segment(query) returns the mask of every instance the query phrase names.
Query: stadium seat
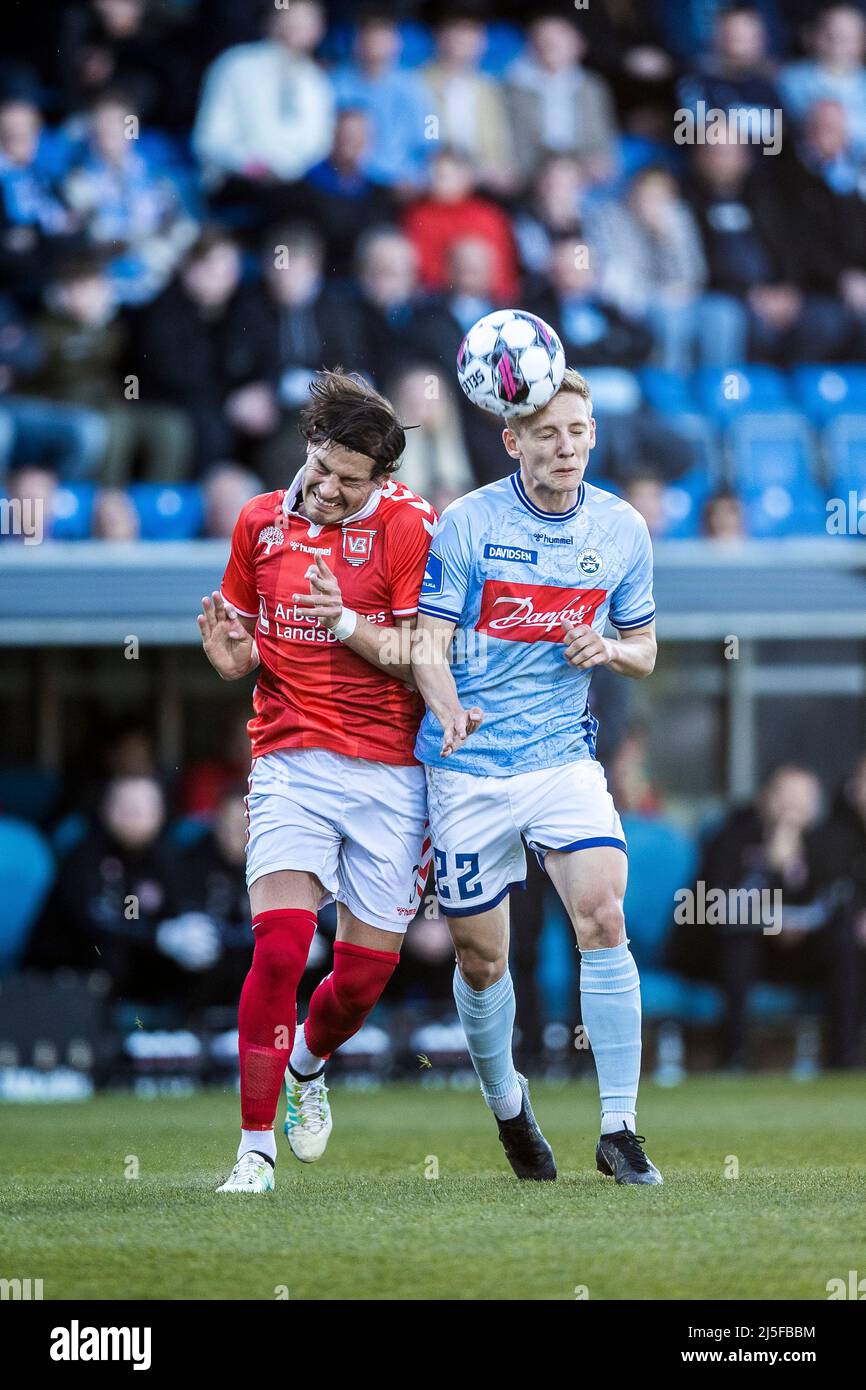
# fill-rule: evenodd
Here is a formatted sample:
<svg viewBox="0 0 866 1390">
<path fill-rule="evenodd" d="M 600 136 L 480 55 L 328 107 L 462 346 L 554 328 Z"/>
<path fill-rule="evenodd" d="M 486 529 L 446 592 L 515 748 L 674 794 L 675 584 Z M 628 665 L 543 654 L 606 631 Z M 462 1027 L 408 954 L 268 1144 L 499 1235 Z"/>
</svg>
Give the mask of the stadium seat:
<svg viewBox="0 0 866 1390">
<path fill-rule="evenodd" d="M 625 814 L 623 821 L 629 856 L 629 875 L 625 901 L 627 932 L 640 973 L 643 1012 L 646 1019 L 690 1021 L 689 984 L 664 966 L 664 949 L 672 926 L 676 891 L 693 881 L 696 870 L 696 845 L 690 836 L 666 820 Z"/>
<path fill-rule="evenodd" d="M 520 55 L 525 46 L 525 36 L 522 30 L 516 25 L 502 21 L 493 20 L 487 24 L 487 42 L 480 65 L 485 72 L 500 78 L 511 62 Z"/>
<path fill-rule="evenodd" d="M 858 364 L 847 365 L 805 364 L 792 370 L 791 377 L 792 394 L 797 403 L 815 425 L 822 426 L 842 412 L 866 412 L 866 366 Z"/>
<path fill-rule="evenodd" d="M 697 408 L 707 414 L 720 425 L 726 424 L 743 412 L 791 410 L 792 404 L 787 381 L 783 373 L 772 366 L 761 364 L 747 364 L 724 369 L 707 367 L 699 369 L 692 379 L 692 394 Z"/>
<path fill-rule="evenodd" d="M 203 502 L 199 488 L 193 484 L 170 485 L 144 483 L 130 485 L 129 494 L 138 514 L 142 540 L 186 540 L 195 538 L 200 533 L 203 521 Z"/>
<path fill-rule="evenodd" d="M 666 415 L 693 412 L 695 404 L 695 395 L 689 384 L 681 374 L 654 366 L 644 366 L 639 369 L 637 373 L 644 399 L 649 406 Z"/>
<path fill-rule="evenodd" d="M 647 967 L 660 965 L 673 918 L 675 892 L 692 881 L 696 871 L 696 846 L 691 836 L 665 819 L 626 814 L 622 819 L 628 845 L 629 877 L 625 901 L 625 911 L 629 936 L 634 945 L 639 964 Z"/>
<path fill-rule="evenodd" d="M 828 468 L 830 486 L 833 494 L 845 497 L 850 490 L 866 494 L 866 419 L 862 415 L 845 413 L 835 417 L 826 426 L 822 435 L 823 449 Z"/>
<path fill-rule="evenodd" d="M 714 486 L 713 479 L 703 468 L 695 467 L 664 489 L 663 507 L 666 523 L 662 538 L 667 539 L 687 539 L 699 537 L 702 509 Z"/>
<path fill-rule="evenodd" d="M 55 863 L 51 850 L 42 835 L 28 822 L 8 817 L 0 817 L 0 902 L 4 905 L 0 919 L 0 975 L 10 972 L 20 959 L 33 926 L 46 898 L 54 877 Z"/>
<path fill-rule="evenodd" d="M 733 481 L 743 497 L 749 534 L 759 537 L 818 534 L 826 530 L 826 509 L 823 493 L 815 481 L 816 462 L 814 436 L 804 417 L 791 410 L 743 415 L 729 426 L 726 439 L 731 461 Z"/>
<path fill-rule="evenodd" d="M 55 540 L 82 540 L 90 537 L 96 490 L 95 484 L 83 482 L 63 484 L 56 490 L 53 501 L 52 518 L 52 535 Z"/>
<path fill-rule="evenodd" d="M 723 472 L 723 456 L 720 433 L 717 424 L 705 415 L 690 410 L 683 412 L 673 412 L 666 415 L 665 422 L 677 433 L 688 439 L 696 451 L 696 468 L 702 470 L 713 487 L 721 480 Z"/>
</svg>

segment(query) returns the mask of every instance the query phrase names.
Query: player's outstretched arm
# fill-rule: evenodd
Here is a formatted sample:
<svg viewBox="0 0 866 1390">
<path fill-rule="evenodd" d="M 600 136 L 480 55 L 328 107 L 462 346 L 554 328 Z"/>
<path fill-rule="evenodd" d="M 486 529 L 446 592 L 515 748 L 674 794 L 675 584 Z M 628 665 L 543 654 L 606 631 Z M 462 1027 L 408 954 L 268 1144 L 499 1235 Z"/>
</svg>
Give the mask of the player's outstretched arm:
<svg viewBox="0 0 866 1390">
<path fill-rule="evenodd" d="M 210 663 L 224 680 L 239 679 L 248 674 L 259 665 L 259 656 L 252 634 L 234 608 L 225 602 L 218 592 L 214 591 L 211 596 L 202 598 L 202 613 L 197 619 L 205 653 Z"/>
<path fill-rule="evenodd" d="M 564 630 L 565 655 L 570 664 L 581 670 L 590 670 L 601 665 L 606 665 L 615 672 L 637 679 L 644 678 L 653 672 L 657 651 L 654 622 L 645 627 L 633 631 L 621 633 L 618 640 L 607 639 L 586 624 L 568 625 Z"/>
<path fill-rule="evenodd" d="M 418 689 L 430 710 L 443 726 L 442 758 L 446 757 L 458 749 L 479 726 L 483 718 L 482 710 L 475 706 L 468 709 L 462 708 L 448 659 L 448 655 L 455 625 L 447 620 L 422 613 L 418 619 L 412 642 L 412 667 Z"/>
</svg>

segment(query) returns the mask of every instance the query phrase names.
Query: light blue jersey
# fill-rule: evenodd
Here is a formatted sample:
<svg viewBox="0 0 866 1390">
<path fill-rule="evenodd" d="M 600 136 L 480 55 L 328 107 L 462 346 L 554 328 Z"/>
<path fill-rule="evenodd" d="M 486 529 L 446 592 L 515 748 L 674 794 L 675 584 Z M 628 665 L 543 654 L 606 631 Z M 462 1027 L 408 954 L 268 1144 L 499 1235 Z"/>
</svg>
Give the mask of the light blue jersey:
<svg viewBox="0 0 866 1390">
<path fill-rule="evenodd" d="M 621 632 L 646 626 L 654 619 L 651 543 L 645 521 L 630 504 L 606 491 L 582 482 L 574 508 L 564 513 L 545 513 L 530 500 L 517 473 L 470 493 L 447 507 L 435 528 L 418 610 L 456 623 L 452 670 L 462 706 L 479 705 L 485 713 L 482 725 L 458 751 L 441 760 L 442 726 L 427 710 L 414 749 L 421 762 L 479 775 L 503 776 L 594 758 L 597 723 L 586 703 L 592 673 L 573 668 L 564 657 L 563 622 L 588 623 L 601 634 L 608 619 Z"/>
</svg>

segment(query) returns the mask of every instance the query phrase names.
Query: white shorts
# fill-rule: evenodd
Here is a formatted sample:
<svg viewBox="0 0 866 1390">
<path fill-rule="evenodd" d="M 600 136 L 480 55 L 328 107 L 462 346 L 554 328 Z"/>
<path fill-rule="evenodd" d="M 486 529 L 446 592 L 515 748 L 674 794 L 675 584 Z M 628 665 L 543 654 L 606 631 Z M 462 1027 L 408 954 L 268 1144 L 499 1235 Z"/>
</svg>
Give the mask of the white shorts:
<svg viewBox="0 0 866 1390">
<path fill-rule="evenodd" d="M 599 761 L 584 759 L 555 767 L 500 777 L 480 776 L 436 766 L 427 766 L 428 801 L 440 911 L 447 916 L 468 916 L 483 912 L 499 903 L 512 886 L 525 886 L 526 868 L 523 838 L 542 864 L 547 850 L 575 851 L 597 846 L 612 846 L 626 852 L 624 833 Z"/>
<path fill-rule="evenodd" d="M 430 859 L 424 772 L 420 765 L 398 766 L 359 759 L 323 749 L 288 749 L 265 754 L 253 761 L 247 801 L 248 837 L 246 851 L 246 879 L 248 887 L 264 875 L 282 870 L 296 870 L 316 874 L 325 890 L 320 906 L 336 898 L 367 924 L 389 931 L 404 932 L 420 905 Z"/>
</svg>

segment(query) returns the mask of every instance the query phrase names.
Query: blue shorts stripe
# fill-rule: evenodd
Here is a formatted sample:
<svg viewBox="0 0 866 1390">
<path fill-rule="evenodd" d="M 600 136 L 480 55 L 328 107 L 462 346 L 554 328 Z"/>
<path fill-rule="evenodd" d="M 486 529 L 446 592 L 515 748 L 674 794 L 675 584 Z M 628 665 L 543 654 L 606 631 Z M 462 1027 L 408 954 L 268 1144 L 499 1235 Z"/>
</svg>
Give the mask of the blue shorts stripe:
<svg viewBox="0 0 866 1390">
<path fill-rule="evenodd" d="M 478 915 L 498 905 L 507 894 L 514 888 L 525 890 L 526 880 L 512 882 L 507 885 L 495 897 L 480 905 L 474 905 L 470 907 L 460 907 L 446 906 L 440 900 L 439 905 L 440 912 L 447 917 L 458 917 Z"/>
<path fill-rule="evenodd" d="M 562 853 L 603 846 L 608 846 L 620 849 L 623 853 L 628 854 L 627 846 L 625 841 L 614 837 L 593 837 L 571 842 L 561 846 L 548 846 L 541 849 L 535 848 L 534 852 L 541 868 L 544 868 L 544 858 L 550 851 Z"/>
</svg>

